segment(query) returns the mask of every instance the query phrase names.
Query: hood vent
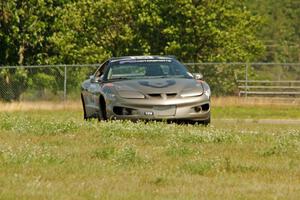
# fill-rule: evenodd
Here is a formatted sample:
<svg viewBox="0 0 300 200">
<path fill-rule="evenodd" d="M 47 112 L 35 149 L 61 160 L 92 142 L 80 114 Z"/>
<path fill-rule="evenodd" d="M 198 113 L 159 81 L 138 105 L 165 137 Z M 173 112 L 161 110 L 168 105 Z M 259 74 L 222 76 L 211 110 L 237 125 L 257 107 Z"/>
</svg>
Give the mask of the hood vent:
<svg viewBox="0 0 300 200">
<path fill-rule="evenodd" d="M 174 98 L 177 96 L 177 93 L 152 93 L 148 94 L 149 98 L 161 99 L 165 99 Z"/>
<path fill-rule="evenodd" d="M 166 94 L 168 98 L 172 98 L 177 96 L 177 93 L 168 93 Z"/>
</svg>

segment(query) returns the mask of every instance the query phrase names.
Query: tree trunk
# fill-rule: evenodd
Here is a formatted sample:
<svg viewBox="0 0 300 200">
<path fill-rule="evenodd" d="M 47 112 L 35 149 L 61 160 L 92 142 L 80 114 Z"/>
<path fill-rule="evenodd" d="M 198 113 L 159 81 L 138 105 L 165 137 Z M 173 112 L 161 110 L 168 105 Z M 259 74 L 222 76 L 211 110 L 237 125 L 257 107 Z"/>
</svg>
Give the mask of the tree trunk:
<svg viewBox="0 0 300 200">
<path fill-rule="evenodd" d="M 23 65 L 24 57 L 25 48 L 24 45 L 24 41 L 21 46 L 20 45 L 18 53 L 19 57 L 18 64 L 21 65 Z"/>
</svg>

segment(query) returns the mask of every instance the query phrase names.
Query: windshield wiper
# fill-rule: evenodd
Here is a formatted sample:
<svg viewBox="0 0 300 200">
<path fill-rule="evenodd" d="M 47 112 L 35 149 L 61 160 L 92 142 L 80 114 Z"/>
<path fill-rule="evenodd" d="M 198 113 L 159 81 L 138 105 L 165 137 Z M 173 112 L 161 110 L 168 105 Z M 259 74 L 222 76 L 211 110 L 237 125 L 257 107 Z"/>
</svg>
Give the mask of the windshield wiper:
<svg viewBox="0 0 300 200">
<path fill-rule="evenodd" d="M 152 79 L 165 78 L 169 78 L 171 77 L 167 75 L 164 75 L 160 76 L 145 76 L 144 78 Z"/>
<path fill-rule="evenodd" d="M 113 81 L 124 80 L 129 80 L 129 78 L 127 77 L 119 77 L 117 78 L 109 79 L 109 81 Z"/>
</svg>

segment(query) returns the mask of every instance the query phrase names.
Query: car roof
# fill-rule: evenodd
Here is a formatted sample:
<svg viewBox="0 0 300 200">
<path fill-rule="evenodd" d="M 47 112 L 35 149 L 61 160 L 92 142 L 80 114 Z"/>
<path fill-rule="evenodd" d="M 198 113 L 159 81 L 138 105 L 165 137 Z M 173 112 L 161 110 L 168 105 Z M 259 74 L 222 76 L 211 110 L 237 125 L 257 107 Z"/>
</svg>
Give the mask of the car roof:
<svg viewBox="0 0 300 200">
<path fill-rule="evenodd" d="M 118 57 L 114 57 L 108 60 L 112 61 L 110 62 L 125 61 L 130 61 L 147 60 L 164 60 L 169 59 L 167 60 L 173 59 L 176 57 L 174 56 L 154 56 L 150 55 L 148 56 L 130 56 Z"/>
</svg>

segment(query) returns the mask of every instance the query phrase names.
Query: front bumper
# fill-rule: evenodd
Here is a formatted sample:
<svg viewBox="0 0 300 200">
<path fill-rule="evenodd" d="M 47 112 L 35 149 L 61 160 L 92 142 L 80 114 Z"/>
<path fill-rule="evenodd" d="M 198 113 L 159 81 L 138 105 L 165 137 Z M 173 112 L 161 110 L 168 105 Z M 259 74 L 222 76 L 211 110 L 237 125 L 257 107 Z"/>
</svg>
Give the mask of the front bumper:
<svg viewBox="0 0 300 200">
<path fill-rule="evenodd" d="M 108 118 L 113 119 L 130 119 L 135 120 L 139 119 L 152 120 L 185 120 L 202 121 L 210 119 L 210 99 L 205 95 L 195 97 L 182 98 L 166 99 L 129 99 L 119 98 L 112 101 L 107 101 L 106 109 Z"/>
</svg>

